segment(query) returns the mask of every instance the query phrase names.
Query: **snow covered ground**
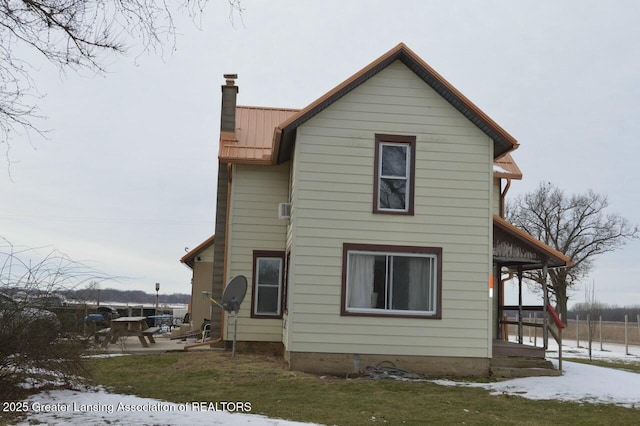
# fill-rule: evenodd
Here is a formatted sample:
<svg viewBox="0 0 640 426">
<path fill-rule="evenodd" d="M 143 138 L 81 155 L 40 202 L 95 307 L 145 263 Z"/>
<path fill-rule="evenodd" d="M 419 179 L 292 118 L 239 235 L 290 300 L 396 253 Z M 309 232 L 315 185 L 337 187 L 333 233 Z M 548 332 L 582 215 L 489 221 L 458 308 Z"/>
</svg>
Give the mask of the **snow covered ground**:
<svg viewBox="0 0 640 426">
<path fill-rule="evenodd" d="M 45 423 L 50 425 L 61 424 L 93 425 L 112 424 L 145 425 L 197 425 L 201 424 L 218 425 L 283 426 L 299 425 L 303 423 L 268 418 L 248 413 L 247 401 L 237 401 L 197 404 L 178 404 L 133 396 L 110 393 L 101 388 L 87 391 L 60 390 L 43 392 L 32 396 L 28 399 L 29 413 L 22 425 Z M 465 386 L 485 388 L 494 394 L 511 394 L 532 399 L 550 399 L 596 403 L 615 404 L 627 407 L 640 408 L 640 373 L 593 366 L 563 361 L 564 373 L 561 377 L 538 377 L 514 379 L 493 383 L 474 383 L 437 380 L 433 383 L 449 386 Z M 640 364 L 640 347 L 629 347 L 629 355 L 625 354 L 625 345 L 605 344 L 604 351 L 599 351 L 599 344 L 593 344 L 593 359 L 610 359 L 632 364 Z M 576 341 L 563 344 L 563 357 L 588 358 L 587 348 L 576 348 Z M 550 358 L 557 352 L 557 348 L 550 348 Z M 233 412 L 224 411 L 225 407 Z"/>
<path fill-rule="evenodd" d="M 583 347 L 587 342 L 580 341 L 581 347 L 577 347 L 576 341 L 564 341 L 563 346 L 563 375 L 558 377 L 536 377 L 512 379 L 500 382 L 488 383 L 478 383 L 458 382 L 447 380 L 437 380 L 433 383 L 451 386 L 463 386 L 484 388 L 497 395 L 504 394 L 515 395 L 526 398 L 542 400 L 551 399 L 568 401 L 613 404 L 633 408 L 640 409 L 640 373 L 616 369 L 593 366 L 579 363 L 564 361 L 568 358 L 589 359 L 588 349 Z M 627 355 L 625 345 L 609 344 L 604 344 L 601 351 L 599 343 L 592 343 L 592 360 L 610 360 L 630 364 L 640 365 L 640 346 L 629 346 Z M 548 356 L 558 367 L 557 352 L 557 346 L 550 345 Z"/>
<path fill-rule="evenodd" d="M 110 393 L 102 389 L 96 389 L 91 391 L 76 391 L 66 390 L 48 391 L 32 396 L 28 401 L 30 408 L 28 416 L 21 425 L 31 425 L 41 423 L 52 425 L 81 425 L 85 426 L 110 424 L 129 425 L 206 425 L 289 426 L 308 424 L 267 418 L 263 416 L 239 413 L 240 404 L 245 412 L 249 407 L 245 401 L 179 404 L 134 396 Z M 234 412 L 224 411 L 224 408 L 231 408 Z"/>
</svg>

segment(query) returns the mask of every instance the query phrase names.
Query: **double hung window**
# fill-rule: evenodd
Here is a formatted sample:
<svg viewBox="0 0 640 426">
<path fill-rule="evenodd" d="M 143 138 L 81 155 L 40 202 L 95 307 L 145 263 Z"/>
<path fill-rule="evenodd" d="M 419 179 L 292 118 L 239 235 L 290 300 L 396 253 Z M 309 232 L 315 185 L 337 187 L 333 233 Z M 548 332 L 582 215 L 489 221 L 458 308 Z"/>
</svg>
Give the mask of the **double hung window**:
<svg viewBox="0 0 640 426">
<path fill-rule="evenodd" d="M 256 251 L 254 254 L 254 261 L 252 301 L 252 316 L 257 317 L 282 317 L 283 278 L 284 264 L 284 253 L 280 252 L 262 252 Z"/>
<path fill-rule="evenodd" d="M 374 209 L 374 213 L 413 214 L 415 159 L 415 146 L 416 138 L 412 136 L 388 135 L 375 134 L 375 146 Z"/>
</svg>

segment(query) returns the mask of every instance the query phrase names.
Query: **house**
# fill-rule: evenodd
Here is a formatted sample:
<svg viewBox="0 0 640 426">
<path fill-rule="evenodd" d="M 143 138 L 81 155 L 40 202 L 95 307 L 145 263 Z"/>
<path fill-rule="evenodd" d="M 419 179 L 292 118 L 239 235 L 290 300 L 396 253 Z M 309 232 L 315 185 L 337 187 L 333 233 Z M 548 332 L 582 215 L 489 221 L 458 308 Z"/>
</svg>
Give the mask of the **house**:
<svg viewBox="0 0 640 426">
<path fill-rule="evenodd" d="M 291 369 L 315 372 L 347 373 L 385 360 L 410 370 L 435 375 L 486 376 L 503 326 L 502 278 L 507 271 L 518 273 L 531 268 L 543 269 L 570 265 L 569 259 L 502 219 L 504 198 L 512 180 L 523 177 L 509 153 L 518 148 L 517 141 L 405 45 L 399 44 L 302 110 L 237 106 L 236 75 L 227 75 L 223 85 L 212 294 L 219 299 L 225 283 L 237 275 L 246 275 L 250 287 L 237 319 L 238 349 L 258 348 L 282 352 Z M 213 306 L 214 333 L 227 342 L 233 339 L 233 319 Z"/>
<path fill-rule="evenodd" d="M 189 309 L 190 321 L 195 330 L 200 329 L 205 320 L 211 320 L 211 304 L 209 300 L 209 296 L 212 288 L 214 251 L 215 236 L 211 236 L 196 247 L 185 254 L 180 261 L 192 270 L 191 291 L 191 301 Z"/>
</svg>

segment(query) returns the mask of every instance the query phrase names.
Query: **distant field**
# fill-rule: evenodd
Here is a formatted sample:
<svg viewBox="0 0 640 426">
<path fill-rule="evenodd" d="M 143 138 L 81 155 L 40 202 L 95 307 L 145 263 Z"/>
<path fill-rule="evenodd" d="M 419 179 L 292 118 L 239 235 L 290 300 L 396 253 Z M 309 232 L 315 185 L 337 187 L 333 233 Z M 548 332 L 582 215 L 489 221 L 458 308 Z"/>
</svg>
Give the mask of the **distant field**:
<svg viewBox="0 0 640 426">
<path fill-rule="evenodd" d="M 612 322 L 602 321 L 602 341 L 612 343 L 625 344 L 625 322 Z M 577 322 L 574 320 L 569 320 L 567 326 L 563 331 L 563 339 L 580 340 L 588 341 L 589 331 L 586 319 L 581 319 Z M 631 345 L 640 345 L 640 329 L 637 323 L 633 317 L 634 322 L 627 322 L 627 342 Z M 592 325 L 593 341 L 600 341 L 600 328 L 597 321 Z M 536 331 L 534 327 L 524 327 L 524 336 L 533 336 Z M 517 335 L 517 326 L 511 325 L 508 332 L 512 335 Z M 537 332 L 540 338 L 542 331 L 538 327 Z"/>
</svg>

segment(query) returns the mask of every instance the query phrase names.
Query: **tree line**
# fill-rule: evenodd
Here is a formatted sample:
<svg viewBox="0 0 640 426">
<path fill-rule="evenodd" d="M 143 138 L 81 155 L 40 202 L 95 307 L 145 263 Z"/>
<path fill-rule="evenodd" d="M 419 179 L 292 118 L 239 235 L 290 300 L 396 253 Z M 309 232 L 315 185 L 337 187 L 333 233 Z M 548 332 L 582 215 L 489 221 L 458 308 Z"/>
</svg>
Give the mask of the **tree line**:
<svg viewBox="0 0 640 426">
<path fill-rule="evenodd" d="M 64 291 L 64 295 L 68 300 L 87 301 L 99 301 L 102 303 L 116 302 L 121 303 L 132 303 L 141 304 L 150 303 L 154 304 L 156 300 L 156 295 L 137 290 L 131 290 L 103 289 L 83 288 L 85 289 L 70 290 Z M 187 294 L 172 293 L 174 294 L 159 294 L 158 299 L 160 304 L 186 304 L 190 302 L 191 295 Z"/>
<path fill-rule="evenodd" d="M 586 320 L 588 314 L 596 321 L 601 316 L 603 321 L 625 322 L 625 314 L 630 322 L 637 322 L 637 317 L 640 313 L 640 305 L 636 305 L 620 307 L 615 305 L 611 305 L 602 303 L 591 304 L 587 303 L 578 303 L 571 308 L 568 312 L 568 318 L 575 320 L 577 315 L 578 315 L 581 320 Z"/>
</svg>

